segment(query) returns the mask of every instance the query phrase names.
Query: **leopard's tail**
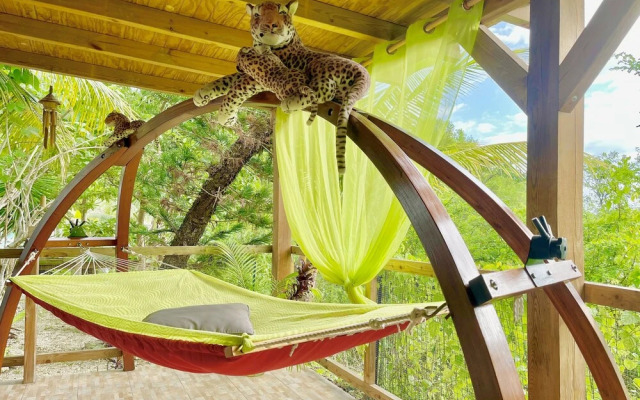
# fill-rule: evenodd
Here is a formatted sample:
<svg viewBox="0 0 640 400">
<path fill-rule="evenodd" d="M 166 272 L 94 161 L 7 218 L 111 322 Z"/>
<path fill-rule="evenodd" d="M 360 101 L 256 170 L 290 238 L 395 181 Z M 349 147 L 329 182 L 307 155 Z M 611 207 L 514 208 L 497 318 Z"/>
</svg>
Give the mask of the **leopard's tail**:
<svg viewBox="0 0 640 400">
<path fill-rule="evenodd" d="M 349 116 L 352 106 L 348 107 L 344 101 L 340 110 L 337 121 L 336 142 L 336 158 L 338 170 L 339 175 L 343 175 L 346 169 L 346 165 L 345 156 L 346 152 L 347 130 Z"/>
<path fill-rule="evenodd" d="M 199 107 L 203 107 L 213 100 L 228 93 L 233 84 L 237 81 L 240 74 L 236 72 L 235 74 L 227 75 L 207 84 L 201 88 L 194 94 L 193 99 L 194 104 Z"/>
<path fill-rule="evenodd" d="M 360 74 L 354 79 L 354 83 L 349 91 L 349 95 L 343 100 L 337 121 L 336 144 L 336 158 L 339 174 L 343 175 L 346 169 L 346 163 L 345 159 L 347 135 L 347 131 L 349 116 L 355 103 L 367 93 L 370 82 L 369 75 L 365 73 L 366 74 Z"/>
<path fill-rule="evenodd" d="M 310 115 L 306 123 L 309 127 L 313 123 L 317 115 L 318 111 L 318 105 L 316 101 L 315 103 L 314 103 L 308 107 L 308 111 L 310 112 Z"/>
</svg>

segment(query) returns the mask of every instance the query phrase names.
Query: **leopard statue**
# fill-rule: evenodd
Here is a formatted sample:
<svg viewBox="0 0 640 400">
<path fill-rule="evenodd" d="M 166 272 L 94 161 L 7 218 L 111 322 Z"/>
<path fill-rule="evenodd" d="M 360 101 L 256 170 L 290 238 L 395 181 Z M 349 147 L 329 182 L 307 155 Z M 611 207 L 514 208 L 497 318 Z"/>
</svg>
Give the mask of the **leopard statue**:
<svg viewBox="0 0 640 400">
<path fill-rule="evenodd" d="M 301 110 L 313 106 L 317 107 L 317 98 L 316 93 L 307 86 L 307 77 L 305 73 L 299 70 L 291 69 L 287 68 L 277 56 L 272 52 L 270 47 L 266 45 L 257 45 L 253 47 L 246 47 L 241 49 L 237 61 L 237 66 L 238 70 L 250 76 L 261 85 L 274 93 L 281 102 L 288 105 L 286 112 Z"/>
<path fill-rule="evenodd" d="M 136 132 L 137 129 L 145 123 L 145 121 L 139 120 L 130 121 L 124 114 L 114 111 L 109 113 L 105 120 L 105 125 L 113 127 L 114 132 L 103 142 L 103 146 L 109 147 L 115 143 L 127 137 Z"/>
<path fill-rule="evenodd" d="M 338 56 L 314 51 L 307 48 L 303 45 L 292 23 L 292 18 L 298 7 L 298 1 L 290 1 L 286 6 L 268 1 L 258 5 L 247 4 L 247 11 L 251 16 L 251 32 L 254 46 L 269 46 L 273 54 L 277 56 L 287 68 L 305 73 L 308 85 L 316 94 L 318 103 L 334 99 L 341 103 L 337 124 L 336 155 L 339 173 L 343 175 L 345 168 L 344 156 L 348 118 L 355 102 L 367 93 L 371 81 L 366 69 L 357 63 Z M 201 106 L 206 105 L 209 101 L 220 96 L 234 97 L 232 107 L 221 108 L 223 115 L 218 117 L 219 121 L 234 114 L 233 107 L 238 106 L 252 96 L 266 89 L 252 77 L 250 73 L 239 72 L 216 80 L 200 89 L 194 96 L 194 104 Z M 284 109 L 291 111 L 302 106 L 289 99 L 284 105 Z M 244 55 L 242 51 L 238 56 L 240 63 Z M 316 107 L 312 103 L 311 112 Z M 313 113 L 309 122 L 315 117 Z M 229 91 L 233 86 L 234 92 Z"/>
</svg>

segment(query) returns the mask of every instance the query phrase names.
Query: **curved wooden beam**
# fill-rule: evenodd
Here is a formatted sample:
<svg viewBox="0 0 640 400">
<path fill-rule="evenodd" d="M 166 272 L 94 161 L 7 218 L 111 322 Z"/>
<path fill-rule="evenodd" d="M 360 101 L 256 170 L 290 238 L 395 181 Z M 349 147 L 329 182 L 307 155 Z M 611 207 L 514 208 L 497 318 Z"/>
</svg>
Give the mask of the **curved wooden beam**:
<svg viewBox="0 0 640 400">
<path fill-rule="evenodd" d="M 370 114 L 369 119 L 380 128 L 412 159 L 442 181 L 460 196 L 489 223 L 514 251 L 523 262 L 527 262 L 532 233 L 526 225 L 489 189 L 478 179 L 450 158 L 426 142 L 407 133 L 400 128 Z"/>
<path fill-rule="evenodd" d="M 117 207 L 118 211 L 116 221 L 116 234 L 115 238 L 116 256 L 118 258 L 125 259 L 129 257 L 122 249 L 128 247 L 129 241 L 129 234 L 131 207 L 133 192 L 138 168 L 144 151 L 140 151 L 132 160 L 127 163 L 122 172 L 118 196 L 118 203 Z"/>
<path fill-rule="evenodd" d="M 73 179 L 61 192 L 45 214 L 26 243 L 13 272 L 14 277 L 17 273 L 24 274 L 31 274 L 35 264 L 33 263 L 25 268 L 21 268 L 28 256 L 35 250 L 42 250 L 54 229 L 77 199 L 92 183 L 112 166 L 126 150 L 115 146 L 108 149 L 92 161 L 82 170 Z M 0 309 L 0 366 L 3 359 L 10 330 L 20 297 L 21 292 L 7 284 Z"/>
<path fill-rule="evenodd" d="M 442 204 L 426 181 L 400 146 L 442 180 L 453 185 L 457 192 L 477 209 L 508 242 L 521 258 L 531 233 L 500 200 L 478 181 L 436 150 L 392 126 L 372 117 L 373 122 L 354 111 L 350 117 L 349 136 L 373 162 L 389 184 L 406 211 L 428 254 L 449 306 L 468 366 L 477 399 L 524 399 L 524 394 L 499 320 L 492 304 L 473 308 L 466 290 L 468 282 L 479 275 L 469 251 Z M 143 147 L 164 132 L 192 117 L 216 110 L 219 106 L 219 100 L 198 109 L 190 99 L 165 111 L 143 125 L 133 137 L 129 149 L 112 147 L 85 167 L 63 190 L 36 229 L 24 250 L 19 261 L 20 266 L 32 250 L 42 247 L 57 224 L 80 194 L 113 164 L 126 165 L 140 155 Z M 569 326 L 583 353 L 590 353 L 586 358 L 602 394 L 608 399 L 625 398 L 626 391 L 617 368 L 599 331 L 581 299 L 569 284 L 557 284 L 544 289 Z M 20 295 L 19 291 L 8 288 L 1 308 L 0 331 L 0 361 L 5 349 L 9 330 Z M 319 106 L 319 115 L 336 124 L 339 104 L 330 103 Z M 268 106 L 278 104 L 278 100 L 271 94 L 261 94 L 251 98 L 247 105 Z M 30 273 L 29 267 L 20 273 Z M 391 138 L 382 130 L 389 131 Z"/>
</svg>

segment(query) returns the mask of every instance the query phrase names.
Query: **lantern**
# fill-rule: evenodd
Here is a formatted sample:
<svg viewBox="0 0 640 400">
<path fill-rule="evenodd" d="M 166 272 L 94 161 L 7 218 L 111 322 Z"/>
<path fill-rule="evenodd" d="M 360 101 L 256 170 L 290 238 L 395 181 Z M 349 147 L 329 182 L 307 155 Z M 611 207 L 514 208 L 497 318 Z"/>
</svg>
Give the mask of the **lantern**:
<svg viewBox="0 0 640 400">
<path fill-rule="evenodd" d="M 46 150 L 48 146 L 52 148 L 55 147 L 57 116 L 56 108 L 62 103 L 53 95 L 53 88 L 51 85 L 49 89 L 49 94 L 40 100 L 39 101 L 43 106 L 43 125 L 44 143 L 44 147 Z"/>
</svg>

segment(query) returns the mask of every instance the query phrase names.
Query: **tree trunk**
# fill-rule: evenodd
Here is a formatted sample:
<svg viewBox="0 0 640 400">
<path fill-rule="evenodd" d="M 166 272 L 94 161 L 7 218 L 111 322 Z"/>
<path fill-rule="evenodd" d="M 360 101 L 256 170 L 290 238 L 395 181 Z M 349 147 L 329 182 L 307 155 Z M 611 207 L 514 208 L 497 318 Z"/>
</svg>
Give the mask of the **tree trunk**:
<svg viewBox="0 0 640 400">
<path fill-rule="evenodd" d="M 209 167 L 207 172 L 209 176 L 203 184 L 201 189 L 177 231 L 170 245 L 175 246 L 186 246 L 197 245 L 205 231 L 222 197 L 246 163 L 267 144 L 272 133 L 271 125 L 257 123 L 251 126 L 249 134 L 241 135 L 218 163 Z M 164 258 L 165 263 L 182 268 L 186 267 L 189 256 L 179 256 L 171 255 Z"/>
</svg>

